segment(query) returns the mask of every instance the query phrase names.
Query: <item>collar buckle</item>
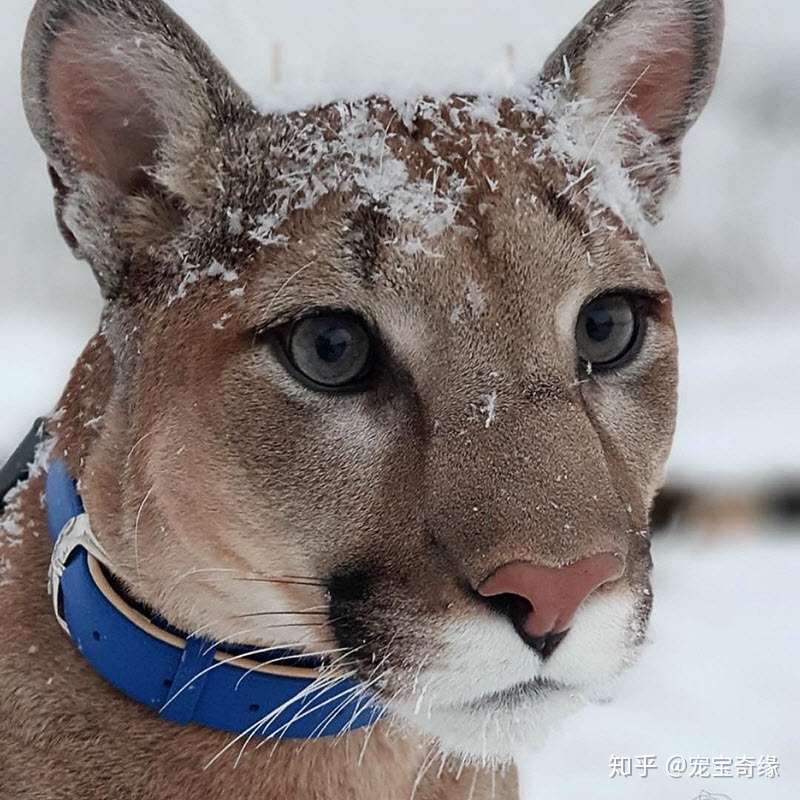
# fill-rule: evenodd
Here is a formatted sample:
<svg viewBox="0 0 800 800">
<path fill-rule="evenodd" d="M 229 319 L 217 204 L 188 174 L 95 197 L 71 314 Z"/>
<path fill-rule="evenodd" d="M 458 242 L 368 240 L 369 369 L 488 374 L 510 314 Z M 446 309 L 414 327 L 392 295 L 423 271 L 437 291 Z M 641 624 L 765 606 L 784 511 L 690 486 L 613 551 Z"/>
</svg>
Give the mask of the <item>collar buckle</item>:
<svg viewBox="0 0 800 800">
<path fill-rule="evenodd" d="M 105 564 L 109 563 L 109 557 L 93 533 L 89 520 L 88 514 L 83 513 L 70 519 L 63 527 L 56 540 L 51 557 L 48 576 L 48 593 L 51 597 L 55 616 L 62 629 L 70 636 L 68 624 L 62 613 L 60 590 L 60 583 L 65 570 L 76 548 L 82 547 L 99 561 Z"/>
</svg>

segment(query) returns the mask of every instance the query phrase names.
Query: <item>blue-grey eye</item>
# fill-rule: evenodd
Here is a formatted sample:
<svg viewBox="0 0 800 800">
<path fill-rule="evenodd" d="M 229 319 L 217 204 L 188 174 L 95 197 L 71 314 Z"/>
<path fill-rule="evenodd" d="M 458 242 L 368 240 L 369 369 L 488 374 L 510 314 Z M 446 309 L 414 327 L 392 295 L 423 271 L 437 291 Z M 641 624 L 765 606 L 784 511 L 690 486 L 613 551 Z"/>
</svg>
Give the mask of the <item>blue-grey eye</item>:
<svg viewBox="0 0 800 800">
<path fill-rule="evenodd" d="M 641 306 L 634 298 L 621 294 L 611 294 L 596 299 L 585 305 L 579 316 L 576 329 L 576 343 L 579 357 L 593 369 L 609 369 L 621 366 L 635 356 L 640 343 L 644 316 Z"/>
<path fill-rule="evenodd" d="M 301 377 L 307 379 L 313 388 L 330 389 L 346 389 L 363 380 L 369 369 L 372 350 L 371 336 L 361 321 L 351 314 L 333 312 L 304 318 L 296 322 L 290 330 L 286 344 L 286 349 L 289 360 Z"/>
</svg>

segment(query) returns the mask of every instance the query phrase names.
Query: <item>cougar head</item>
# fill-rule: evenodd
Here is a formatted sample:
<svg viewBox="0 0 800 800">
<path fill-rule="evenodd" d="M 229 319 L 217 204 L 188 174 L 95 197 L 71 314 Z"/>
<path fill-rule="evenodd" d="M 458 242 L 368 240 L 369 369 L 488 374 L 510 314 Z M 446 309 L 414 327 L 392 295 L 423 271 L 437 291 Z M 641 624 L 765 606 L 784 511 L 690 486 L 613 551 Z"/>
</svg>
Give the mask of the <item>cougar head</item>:
<svg viewBox="0 0 800 800">
<path fill-rule="evenodd" d="M 678 165 L 681 140 L 710 95 L 718 61 L 723 20 L 722 0 L 602 0 L 566 39 L 526 90 L 513 97 L 455 96 L 394 103 L 380 96 L 284 114 L 261 114 L 188 27 L 158 0 L 39 0 L 29 24 L 24 55 L 24 101 L 30 124 L 48 158 L 62 233 L 77 255 L 92 264 L 106 301 L 100 334 L 84 358 L 84 376 L 65 398 L 68 425 L 84 431 L 80 460 L 65 439 L 95 531 L 129 592 L 176 627 L 221 641 L 290 648 L 336 661 L 397 719 L 438 738 L 445 751 L 501 760 L 617 677 L 643 640 L 651 604 L 648 514 L 669 450 L 676 412 L 676 340 L 664 277 L 639 238 L 644 221 L 655 221 Z M 105 380 L 90 371 L 99 354 L 112 365 Z"/>
</svg>

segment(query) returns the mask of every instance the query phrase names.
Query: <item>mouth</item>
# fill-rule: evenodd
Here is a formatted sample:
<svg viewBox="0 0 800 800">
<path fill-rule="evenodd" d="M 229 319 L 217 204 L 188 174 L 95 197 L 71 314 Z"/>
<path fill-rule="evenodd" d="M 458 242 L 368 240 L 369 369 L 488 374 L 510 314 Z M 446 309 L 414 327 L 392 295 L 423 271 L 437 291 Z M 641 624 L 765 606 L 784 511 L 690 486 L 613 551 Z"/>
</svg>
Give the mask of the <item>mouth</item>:
<svg viewBox="0 0 800 800">
<path fill-rule="evenodd" d="M 564 683 L 554 680 L 537 676 L 529 680 L 520 682 L 508 688 L 487 694 L 468 703 L 463 707 L 467 710 L 474 712 L 501 711 L 513 711 L 532 702 L 542 700 L 554 694 L 564 692 L 576 692 L 576 688 Z"/>
<path fill-rule="evenodd" d="M 535 677 L 465 702 L 446 705 L 432 705 L 426 709 L 397 709 L 407 722 L 436 740 L 442 753 L 459 757 L 466 763 L 497 766 L 508 763 L 524 748 L 528 752 L 544 745 L 550 735 L 570 716 L 583 706 L 589 698 L 579 688 L 547 678 Z"/>
</svg>

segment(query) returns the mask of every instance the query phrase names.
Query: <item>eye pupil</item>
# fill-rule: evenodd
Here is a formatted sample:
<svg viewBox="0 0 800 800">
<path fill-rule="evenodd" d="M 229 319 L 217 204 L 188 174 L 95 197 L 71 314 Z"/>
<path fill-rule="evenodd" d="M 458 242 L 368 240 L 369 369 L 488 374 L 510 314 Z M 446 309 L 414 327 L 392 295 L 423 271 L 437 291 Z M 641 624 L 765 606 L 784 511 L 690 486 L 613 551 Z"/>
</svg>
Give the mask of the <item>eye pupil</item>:
<svg viewBox="0 0 800 800">
<path fill-rule="evenodd" d="M 606 341 L 612 334 L 614 327 L 614 320 L 607 310 L 603 309 L 599 309 L 587 314 L 586 323 L 586 331 L 590 339 L 598 343 Z"/>
<path fill-rule="evenodd" d="M 317 354 L 322 361 L 331 364 L 341 360 L 352 340 L 347 331 L 342 328 L 330 328 L 317 336 L 315 344 Z"/>
</svg>

